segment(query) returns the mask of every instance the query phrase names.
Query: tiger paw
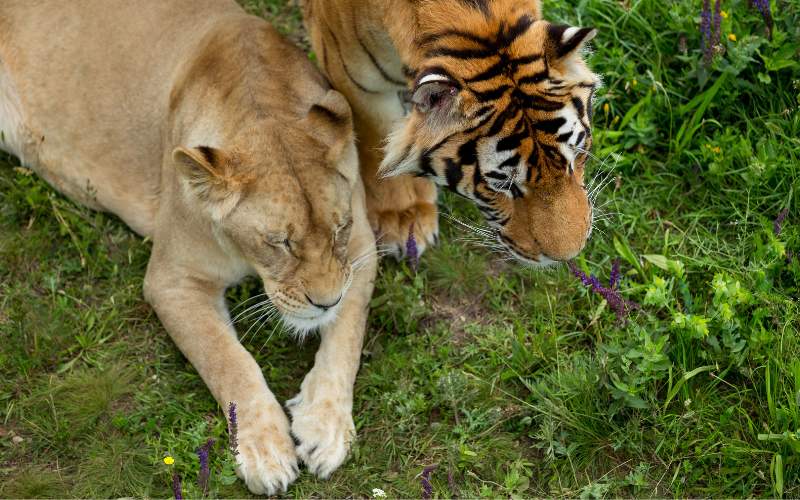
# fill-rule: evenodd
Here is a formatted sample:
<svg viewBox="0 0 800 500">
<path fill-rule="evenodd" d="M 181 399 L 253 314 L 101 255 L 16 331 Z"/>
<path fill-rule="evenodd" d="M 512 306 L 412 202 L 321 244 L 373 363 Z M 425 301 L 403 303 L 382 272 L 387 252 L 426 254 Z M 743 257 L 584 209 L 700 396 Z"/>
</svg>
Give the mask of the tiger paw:
<svg viewBox="0 0 800 500">
<path fill-rule="evenodd" d="M 369 220 L 377 239 L 378 247 L 398 259 L 407 255 L 410 246 L 409 239 L 412 234 L 418 256 L 438 241 L 438 219 L 436 186 L 430 180 L 409 177 L 383 178 L 368 188 L 367 203 Z"/>
</svg>

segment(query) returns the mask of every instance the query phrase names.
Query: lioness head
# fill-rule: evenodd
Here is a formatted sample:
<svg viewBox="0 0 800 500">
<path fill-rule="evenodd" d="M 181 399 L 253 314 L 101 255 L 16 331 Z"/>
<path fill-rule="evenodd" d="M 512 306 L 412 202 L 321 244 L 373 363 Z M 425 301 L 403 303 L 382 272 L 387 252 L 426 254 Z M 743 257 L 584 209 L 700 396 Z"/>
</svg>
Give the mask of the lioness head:
<svg viewBox="0 0 800 500">
<path fill-rule="evenodd" d="M 348 249 L 352 224 L 351 199 L 358 175 L 350 109 L 342 95 L 330 90 L 301 120 L 271 119 L 262 128 L 239 131 L 232 143 L 216 148 L 206 146 L 175 149 L 173 159 L 180 171 L 184 195 L 200 203 L 202 212 L 210 218 L 213 231 L 223 247 L 239 253 L 263 280 L 265 291 L 285 322 L 300 333 L 322 326 L 334 318 L 351 281 L 353 269 Z"/>
<path fill-rule="evenodd" d="M 592 208 L 584 184 L 584 165 L 592 145 L 591 124 L 592 97 L 600 79 L 584 63 L 580 49 L 597 33 L 592 29 L 555 25 L 539 19 L 538 2 L 499 0 L 492 2 L 426 2 L 424 14 L 433 21 L 420 27 L 424 35 L 419 40 L 421 56 L 408 90 L 413 109 L 389 140 L 381 169 L 385 176 L 409 173 L 428 177 L 475 202 L 491 229 L 491 237 L 517 259 L 535 266 L 573 258 L 584 246 L 591 230 Z"/>
</svg>

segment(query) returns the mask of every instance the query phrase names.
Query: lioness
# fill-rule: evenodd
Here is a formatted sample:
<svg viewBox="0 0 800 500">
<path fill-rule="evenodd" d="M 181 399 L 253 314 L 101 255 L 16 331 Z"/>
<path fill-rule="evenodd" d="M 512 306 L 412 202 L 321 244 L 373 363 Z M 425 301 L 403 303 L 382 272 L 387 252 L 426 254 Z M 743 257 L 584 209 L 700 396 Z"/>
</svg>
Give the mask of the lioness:
<svg viewBox="0 0 800 500">
<path fill-rule="evenodd" d="M 116 214 L 138 233 L 153 239 L 143 292 L 177 345 L 195 367 L 221 406 L 234 402 L 238 411 L 238 472 L 253 493 L 275 494 L 297 477 L 299 457 L 313 473 L 325 478 L 344 461 L 353 435 L 352 396 L 375 271 L 374 237 L 366 217 L 363 186 L 360 180 L 349 105 L 340 94 L 330 89 L 302 52 L 283 40 L 265 21 L 246 15 L 233 0 L 79 0 L 58 2 L 43 0 L 2 0 L 0 8 L 0 147 L 15 155 L 62 192 L 81 203 Z M 292 425 L 266 384 L 260 368 L 238 340 L 223 297 L 226 288 L 253 273 L 263 280 L 265 292 L 286 323 L 301 333 L 320 327 L 322 340 L 314 365 L 289 407 Z"/>
</svg>

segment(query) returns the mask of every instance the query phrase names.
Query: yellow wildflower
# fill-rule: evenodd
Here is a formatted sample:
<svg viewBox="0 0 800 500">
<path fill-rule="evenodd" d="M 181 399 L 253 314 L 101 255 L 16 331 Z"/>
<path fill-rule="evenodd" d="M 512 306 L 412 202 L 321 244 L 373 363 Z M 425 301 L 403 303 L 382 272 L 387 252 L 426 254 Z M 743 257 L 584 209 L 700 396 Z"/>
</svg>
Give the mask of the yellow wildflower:
<svg viewBox="0 0 800 500">
<path fill-rule="evenodd" d="M 631 83 L 632 88 L 633 87 L 635 87 L 639 84 L 638 83 L 637 79 L 634 78 Z"/>
<path fill-rule="evenodd" d="M 728 39 L 732 42 L 736 42 L 737 40 L 737 38 L 735 34 L 732 33 L 728 35 Z"/>
<path fill-rule="evenodd" d="M 608 114 L 610 110 L 610 107 L 608 103 L 605 103 L 603 106 L 603 110 L 605 114 Z"/>
<path fill-rule="evenodd" d="M 171 456 L 166 456 L 165 458 L 164 456 L 163 462 L 167 465 L 173 465 L 175 461 L 173 457 Z"/>
<path fill-rule="evenodd" d="M 722 10 L 720 12 L 721 17 L 725 19 L 729 18 L 728 17 L 728 13 L 726 11 Z"/>
</svg>

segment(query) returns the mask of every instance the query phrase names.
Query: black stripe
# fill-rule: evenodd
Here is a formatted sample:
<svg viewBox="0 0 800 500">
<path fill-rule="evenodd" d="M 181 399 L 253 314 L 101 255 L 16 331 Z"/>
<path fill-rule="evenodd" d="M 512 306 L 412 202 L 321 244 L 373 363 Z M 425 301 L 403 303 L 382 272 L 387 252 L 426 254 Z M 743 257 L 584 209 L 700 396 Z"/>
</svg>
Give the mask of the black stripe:
<svg viewBox="0 0 800 500">
<path fill-rule="evenodd" d="M 522 65 L 529 64 L 537 61 L 543 59 L 543 54 L 532 54 L 534 55 L 525 56 L 517 58 L 511 60 L 510 63 L 517 66 Z"/>
<path fill-rule="evenodd" d="M 497 152 L 509 151 L 517 149 L 520 145 L 523 140 L 528 137 L 528 134 L 524 132 L 506 136 L 498 142 L 496 148 Z"/>
<path fill-rule="evenodd" d="M 503 74 L 506 68 L 505 61 L 501 60 L 494 64 L 482 72 L 476 75 L 465 80 L 468 83 L 472 83 L 479 82 L 484 80 L 488 80 L 495 77 Z"/>
<path fill-rule="evenodd" d="M 539 111 L 553 112 L 562 109 L 564 105 L 562 102 L 546 99 L 540 96 L 530 96 L 517 89 L 514 94 L 514 98 L 524 104 L 524 107 Z"/>
<path fill-rule="evenodd" d="M 535 20 L 529 15 L 523 15 L 506 33 L 502 33 L 499 37 L 501 43 L 506 47 L 510 45 L 518 38 L 527 32 Z"/>
<path fill-rule="evenodd" d="M 536 84 L 540 83 L 545 80 L 549 78 L 549 71 L 545 70 L 546 71 L 539 72 L 532 75 L 526 76 L 518 79 L 517 82 L 518 85 L 532 84 Z"/>
<path fill-rule="evenodd" d="M 520 112 L 520 110 L 509 107 L 501 112 L 495 119 L 494 123 L 486 135 L 491 136 L 497 135 L 502 129 L 505 125 L 508 119 L 516 117 Z"/>
<path fill-rule="evenodd" d="M 508 179 L 508 175 L 502 172 L 496 171 L 491 171 L 487 173 L 486 172 L 485 177 L 492 179 L 500 180 L 503 181 L 507 181 Z"/>
<path fill-rule="evenodd" d="M 355 32 L 357 40 L 360 45 L 362 49 L 368 56 L 373 65 L 374 65 L 383 78 L 389 82 L 400 86 L 404 86 L 405 82 L 396 79 L 389 75 L 366 45 L 362 39 L 357 28 Z"/>
<path fill-rule="evenodd" d="M 546 133 L 552 134 L 556 134 L 558 131 L 567 121 L 563 118 L 559 117 L 554 119 L 538 121 L 534 122 L 533 127 L 536 129 Z"/>
<path fill-rule="evenodd" d="M 506 92 L 512 88 L 510 85 L 502 85 L 498 87 L 490 90 L 482 91 L 477 91 L 473 89 L 470 89 L 479 101 L 482 102 L 493 101 L 498 99 L 503 96 Z"/>
<path fill-rule="evenodd" d="M 521 191 L 517 185 L 512 183 L 510 188 L 511 190 L 512 196 L 516 199 L 523 198 L 524 196 L 523 192 Z"/>
<path fill-rule="evenodd" d="M 567 133 L 562 134 L 557 137 L 557 142 L 561 143 L 565 143 L 566 142 L 572 137 L 573 133 L 572 131 L 565 132 Z"/>
<path fill-rule="evenodd" d="M 573 97 L 572 100 L 573 106 L 575 107 L 579 117 L 582 118 L 585 116 L 585 111 L 586 111 L 583 103 L 579 98 Z"/>
<path fill-rule="evenodd" d="M 458 190 L 458 187 L 463 178 L 463 172 L 459 166 L 451 159 L 446 159 L 446 167 L 445 174 L 448 186 L 451 190 L 456 191 Z"/>
<path fill-rule="evenodd" d="M 430 50 L 426 53 L 426 57 L 430 58 L 439 57 L 450 57 L 460 59 L 482 59 L 491 57 L 500 56 L 495 49 L 454 49 L 443 47 Z"/>
<path fill-rule="evenodd" d="M 496 48 L 494 42 L 487 38 L 464 31 L 455 29 L 451 29 L 445 31 L 433 33 L 425 36 L 418 40 L 417 43 L 421 46 L 426 46 L 431 45 L 444 38 L 453 37 L 462 38 L 471 42 L 473 42 L 488 48 Z"/>
<path fill-rule="evenodd" d="M 459 160 L 461 166 L 467 165 L 478 164 L 477 147 L 477 140 L 473 139 L 465 143 L 460 146 L 457 153 Z"/>
<path fill-rule="evenodd" d="M 573 52 L 593 29 L 594 28 L 582 28 L 565 43 L 559 45 L 558 53 L 558 57 L 563 57 L 572 52 Z M 559 37 L 559 41 L 561 40 Z"/>
<path fill-rule="evenodd" d="M 509 167 L 517 167 L 521 158 L 520 154 L 516 153 L 515 155 L 501 163 L 501 164 L 497 167 L 501 169 Z"/>
<path fill-rule="evenodd" d="M 432 160 L 430 151 L 426 151 L 420 158 L 420 162 L 421 176 L 430 177 L 436 177 L 437 175 L 435 171 L 432 166 Z"/>
<path fill-rule="evenodd" d="M 334 46 L 341 62 L 343 68 L 346 75 L 356 87 L 360 90 L 365 93 L 374 94 L 378 94 L 379 92 L 371 90 L 367 88 L 359 82 L 353 77 L 341 52 L 340 47 L 338 40 L 333 32 L 330 28 L 326 26 L 329 35 L 334 42 Z"/>
</svg>

